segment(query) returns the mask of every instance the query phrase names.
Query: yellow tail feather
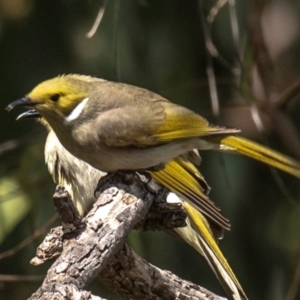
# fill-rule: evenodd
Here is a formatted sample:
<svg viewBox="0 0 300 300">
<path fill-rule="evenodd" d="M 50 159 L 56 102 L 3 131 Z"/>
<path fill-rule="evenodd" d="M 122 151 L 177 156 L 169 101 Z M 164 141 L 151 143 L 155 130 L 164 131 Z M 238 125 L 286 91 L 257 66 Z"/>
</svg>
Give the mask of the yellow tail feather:
<svg viewBox="0 0 300 300">
<path fill-rule="evenodd" d="M 184 207 L 188 214 L 188 226 L 182 229 L 177 229 L 176 232 L 183 238 L 201 254 L 202 254 L 209 264 L 222 285 L 228 296 L 232 299 L 236 300 L 243 299 L 247 299 L 247 297 L 236 277 L 222 253 L 219 248 L 218 245 L 213 237 L 209 228 L 209 224 L 203 215 L 186 202 L 183 202 Z M 184 232 L 186 229 L 190 231 L 194 229 L 197 233 L 197 238 L 193 237 L 191 232 Z"/>
<path fill-rule="evenodd" d="M 225 137 L 219 137 L 221 146 L 220 150 L 232 150 L 239 153 L 257 160 L 281 170 L 294 176 L 300 179 L 300 162 L 274 150 L 272 150 L 266 147 L 254 142 L 241 137 L 233 136 L 227 136 Z M 224 148 L 224 146 L 227 147 L 229 148 Z M 213 137 L 214 139 L 217 137 Z"/>
<path fill-rule="evenodd" d="M 247 298 L 242 288 L 218 246 L 216 239 L 222 236 L 223 229 L 230 229 L 229 221 L 221 214 L 220 209 L 216 207 L 206 194 L 209 189 L 200 173 L 195 167 L 191 166 L 189 161 L 179 157 L 167 164 L 164 169 L 156 172 L 150 172 L 153 179 L 179 196 L 187 213 L 187 227 L 175 229 L 178 235 L 189 244 L 205 258 L 222 285 L 228 296 L 233 300 L 245 300 Z M 210 224 L 214 225 L 213 229 Z"/>
</svg>

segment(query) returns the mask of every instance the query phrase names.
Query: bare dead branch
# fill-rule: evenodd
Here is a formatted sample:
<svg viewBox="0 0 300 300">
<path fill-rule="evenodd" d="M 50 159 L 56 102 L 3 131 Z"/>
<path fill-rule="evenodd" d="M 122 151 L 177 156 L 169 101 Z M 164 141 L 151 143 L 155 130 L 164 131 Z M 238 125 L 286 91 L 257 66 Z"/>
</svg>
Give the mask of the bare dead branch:
<svg viewBox="0 0 300 300">
<path fill-rule="evenodd" d="M 287 115 L 276 107 L 278 97 L 275 82 L 272 62 L 264 38 L 261 26 L 262 4 L 259 0 L 251 0 L 249 3 L 249 9 L 248 18 L 250 42 L 252 46 L 254 59 L 259 75 L 261 79 L 265 95 L 265 101 L 263 101 L 262 109 L 268 114 L 272 120 L 274 125 L 275 131 L 285 146 L 294 157 L 300 159 L 300 141 L 299 134 Z"/>
<path fill-rule="evenodd" d="M 253 51 L 254 60 L 257 66 L 259 75 L 263 84 L 264 91 L 265 93 L 266 105 L 272 105 L 276 97 L 276 89 L 274 77 L 273 72 L 273 66 L 264 38 L 261 25 L 262 5 L 261 1 L 255 0 L 250 0 L 249 3 L 248 24 L 249 28 L 249 36 Z"/>
<path fill-rule="evenodd" d="M 37 292 L 32 295 L 30 299 L 43 299 L 46 292 L 49 300 L 56 294 L 60 294 L 62 298 L 72 299 L 75 293 L 84 293 L 83 289 L 104 269 L 109 260 L 119 249 L 124 243 L 127 236 L 136 223 L 146 214 L 152 202 L 154 196 L 147 191 L 140 181 L 135 181 L 129 186 L 117 182 L 116 186 L 108 185 L 106 190 L 102 193 L 92 209 L 87 216 L 84 223 L 85 227 L 79 231 L 77 237 L 64 240 L 64 250 L 62 254 L 55 262 L 49 270 L 45 279 L 42 285 Z M 62 291 L 67 294 L 64 295 Z M 129 189 L 131 193 L 128 193 Z"/>
<path fill-rule="evenodd" d="M 229 1 L 227 0 L 218 0 L 215 4 L 211 9 L 206 19 L 207 19 L 207 22 L 211 24 L 215 19 L 215 18 L 224 5 Z"/>
<path fill-rule="evenodd" d="M 279 108 L 282 108 L 288 105 L 289 102 L 294 98 L 300 94 L 300 79 L 297 80 L 297 81 L 293 83 L 280 94 L 276 102 L 276 106 Z"/>
<path fill-rule="evenodd" d="M 88 38 L 92 38 L 94 36 L 98 29 L 102 20 L 105 10 L 106 5 L 106 1 L 105 0 L 103 4 L 100 8 L 98 12 L 97 16 L 91 29 L 86 33 L 86 37 Z"/>
<path fill-rule="evenodd" d="M 224 299 L 201 287 L 183 279 L 168 271 L 160 269 L 152 265 L 136 254 L 128 245 L 125 245 L 113 258 L 109 264 L 99 277 L 100 281 L 110 289 L 117 292 L 120 295 L 126 299 L 138 300 L 167 299 L 176 299 L 219 300 Z"/>
<path fill-rule="evenodd" d="M 203 29 L 204 37 L 205 37 L 206 53 L 206 71 L 208 80 L 212 110 L 214 116 L 218 118 L 220 111 L 219 99 L 217 90 L 216 81 L 213 64 L 213 56 L 217 57 L 219 55 L 217 49 L 214 45 L 212 41 L 211 35 L 208 27 L 206 23 L 206 19 L 204 15 L 203 2 L 202 0 L 198 0 L 198 9 Z"/>
<path fill-rule="evenodd" d="M 76 295 L 82 299 L 99 299 L 84 290 L 90 281 L 98 276 L 102 282 L 114 291 L 127 299 L 206 299 L 219 300 L 224 299 L 217 296 L 203 288 L 181 279 L 169 272 L 160 270 L 147 262 L 132 251 L 128 246 L 124 245 L 125 238 L 130 231 L 146 213 L 154 199 L 161 203 L 161 197 L 166 196 L 162 193 L 154 194 L 150 193 L 140 181 L 135 179 L 130 185 L 126 185 L 113 177 L 114 184 L 108 184 L 107 189 L 102 193 L 87 217 L 73 226 L 68 225 L 66 229 L 56 228 L 49 234 L 39 248 L 38 254 L 39 264 L 62 252 L 60 256 L 49 270 L 41 287 L 29 299 L 55 299 L 69 299 Z M 55 202 L 59 207 L 59 212 L 66 214 L 68 218 L 61 216 L 65 225 L 67 220 L 78 220 L 76 210 L 73 215 L 73 209 L 67 212 L 68 205 L 62 190 L 57 190 L 62 195 L 62 202 L 59 204 L 57 192 Z M 152 219 L 154 214 L 150 213 L 151 217 L 147 219 Z"/>
</svg>

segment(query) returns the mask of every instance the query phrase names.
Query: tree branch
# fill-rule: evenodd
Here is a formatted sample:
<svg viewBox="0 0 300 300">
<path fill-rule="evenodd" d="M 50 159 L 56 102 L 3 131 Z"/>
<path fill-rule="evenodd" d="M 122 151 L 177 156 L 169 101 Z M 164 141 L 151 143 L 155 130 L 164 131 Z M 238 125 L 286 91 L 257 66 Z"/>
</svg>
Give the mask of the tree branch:
<svg viewBox="0 0 300 300">
<path fill-rule="evenodd" d="M 102 299 L 84 290 L 95 277 L 99 276 L 100 281 L 115 292 L 127 299 L 190 299 L 210 299 L 217 300 L 224 299 L 217 296 L 203 288 L 181 279 L 170 272 L 161 270 L 150 264 L 136 254 L 128 246 L 124 245 L 125 239 L 134 226 L 139 222 L 139 228 L 149 228 L 151 224 L 161 224 L 161 222 L 154 222 L 153 211 L 148 218 L 144 216 L 154 200 L 157 207 L 163 207 L 166 211 L 166 205 L 162 200 L 164 193 L 151 194 L 142 182 L 135 176 L 130 184 L 126 184 L 116 177 L 112 178 L 113 184 L 108 183 L 95 204 L 93 208 L 85 218 L 81 219 L 72 202 L 64 191 L 59 187 L 53 198 L 63 223 L 63 228 L 57 227 L 51 231 L 37 250 L 37 256 L 30 262 L 35 265 L 60 255 L 48 272 L 42 286 L 28 299 Z M 177 226 L 180 215 L 185 219 L 185 215 L 180 214 L 181 208 L 172 207 L 169 212 L 175 214 L 173 228 Z M 141 226 L 144 217 L 146 226 Z M 152 221 L 147 223 L 147 219 Z M 168 222 L 169 226 L 173 222 Z M 182 226 L 182 222 L 178 223 Z"/>
<path fill-rule="evenodd" d="M 268 49 L 266 45 L 261 26 L 261 19 L 263 6 L 262 1 L 256 0 L 249 0 L 249 7 L 248 19 L 249 31 L 249 37 L 252 47 L 254 60 L 258 69 L 258 73 L 262 83 L 265 95 L 265 100 L 261 103 L 261 107 L 271 119 L 275 128 L 275 130 L 282 143 L 296 159 L 300 160 L 300 138 L 297 130 L 286 113 L 282 110 L 280 105 L 282 102 L 286 102 L 287 96 L 295 94 L 295 87 L 291 88 L 288 93 L 284 94 L 284 99 L 281 99 L 278 95 L 276 87 L 273 68 L 273 64 L 270 57 Z"/>
<path fill-rule="evenodd" d="M 113 257 L 109 264 L 99 276 L 100 281 L 111 290 L 116 292 L 126 299 L 138 300 L 165 299 L 173 299 L 222 300 L 223 298 L 216 295 L 204 288 L 182 279 L 169 271 L 159 269 L 146 261 L 135 253 L 126 243 L 123 248 Z"/>
</svg>

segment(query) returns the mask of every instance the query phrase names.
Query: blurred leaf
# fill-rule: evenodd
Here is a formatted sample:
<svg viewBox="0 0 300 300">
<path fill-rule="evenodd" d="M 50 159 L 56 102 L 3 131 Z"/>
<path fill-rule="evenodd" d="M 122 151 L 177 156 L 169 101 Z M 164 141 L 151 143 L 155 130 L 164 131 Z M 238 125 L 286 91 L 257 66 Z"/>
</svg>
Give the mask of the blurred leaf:
<svg viewBox="0 0 300 300">
<path fill-rule="evenodd" d="M 4 178 L 0 178 L 0 239 L 0 243 L 24 217 L 29 211 L 31 209 L 32 203 L 26 193 L 22 191 L 21 187 L 15 179 L 11 177 L 6 177 Z"/>
</svg>

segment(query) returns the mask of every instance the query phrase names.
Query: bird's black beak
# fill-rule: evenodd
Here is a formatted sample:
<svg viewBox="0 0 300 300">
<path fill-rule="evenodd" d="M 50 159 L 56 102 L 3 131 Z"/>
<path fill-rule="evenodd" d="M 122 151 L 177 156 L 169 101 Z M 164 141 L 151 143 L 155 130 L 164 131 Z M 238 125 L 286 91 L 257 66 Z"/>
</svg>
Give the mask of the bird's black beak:
<svg viewBox="0 0 300 300">
<path fill-rule="evenodd" d="M 7 111 L 10 111 L 17 107 L 29 107 L 34 106 L 38 103 L 32 101 L 29 97 L 24 97 L 22 98 L 17 100 L 9 104 L 6 108 Z"/>
<path fill-rule="evenodd" d="M 17 107 L 31 107 L 36 105 L 38 103 L 31 101 L 32 100 L 28 97 L 24 97 L 22 98 L 17 100 L 9 104 L 6 108 L 7 112 L 8 110 L 9 112 Z M 30 110 L 18 116 L 16 120 L 26 119 L 31 118 L 38 118 L 42 116 L 35 110 Z"/>
<path fill-rule="evenodd" d="M 18 121 L 19 120 L 23 119 L 36 118 L 40 118 L 41 116 L 37 111 L 33 110 L 28 110 L 30 111 L 27 111 L 18 116 L 16 120 Z"/>
</svg>

